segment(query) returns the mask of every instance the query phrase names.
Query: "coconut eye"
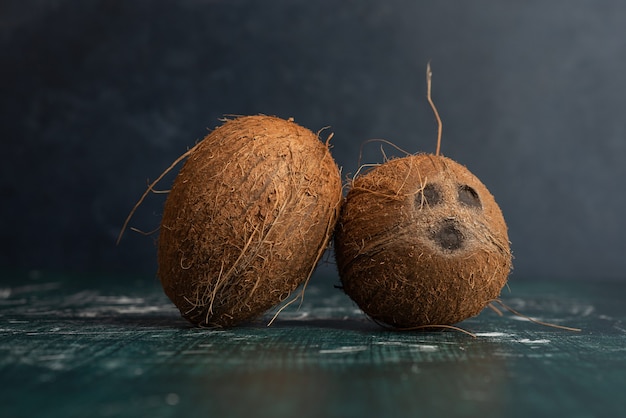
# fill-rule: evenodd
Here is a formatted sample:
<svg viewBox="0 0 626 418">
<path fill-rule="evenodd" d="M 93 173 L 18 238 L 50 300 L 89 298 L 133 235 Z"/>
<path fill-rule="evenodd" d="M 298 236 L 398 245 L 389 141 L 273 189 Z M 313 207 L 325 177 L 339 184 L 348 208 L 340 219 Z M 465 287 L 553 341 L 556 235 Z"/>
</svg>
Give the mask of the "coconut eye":
<svg viewBox="0 0 626 418">
<path fill-rule="evenodd" d="M 475 189 L 467 185 L 461 185 L 458 189 L 458 199 L 461 204 L 471 207 L 482 209 L 482 204 L 480 200 L 479 196 Z"/>
<path fill-rule="evenodd" d="M 457 250 L 463 247 L 465 238 L 455 221 L 451 220 L 446 220 L 437 230 L 432 233 L 432 238 L 443 250 Z"/>
<path fill-rule="evenodd" d="M 415 200 L 416 206 L 420 207 L 420 208 L 424 205 L 433 206 L 442 203 L 443 200 L 441 194 L 438 189 L 435 185 L 431 183 L 424 186 L 419 192 L 416 196 Z"/>
</svg>

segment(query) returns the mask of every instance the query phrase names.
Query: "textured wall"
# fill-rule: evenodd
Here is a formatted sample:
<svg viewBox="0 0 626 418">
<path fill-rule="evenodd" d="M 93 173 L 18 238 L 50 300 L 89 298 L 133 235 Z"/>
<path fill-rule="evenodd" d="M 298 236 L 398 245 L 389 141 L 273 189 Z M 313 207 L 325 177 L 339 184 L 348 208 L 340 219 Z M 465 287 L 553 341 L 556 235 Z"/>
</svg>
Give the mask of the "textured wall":
<svg viewBox="0 0 626 418">
<path fill-rule="evenodd" d="M 0 4 L 0 135 L 2 147 L 0 224 L 2 235 L 0 266 L 88 271 L 155 272 L 155 239 L 130 232 L 118 247 L 114 241 L 126 215 L 144 189 L 169 163 L 217 124 L 221 115 L 265 113 L 290 118 L 315 131 L 329 125 L 335 134 L 333 152 L 345 175 L 356 172 L 360 144 L 367 139 L 384 138 L 411 152 L 435 150 L 436 124 L 425 99 L 425 65 L 432 59 L 434 97 L 444 122 L 443 153 L 468 166 L 491 189 L 506 216 L 515 257 L 514 277 L 626 278 L 625 218 L 626 130 L 626 4 L 618 0 L 593 2 L 572 0 L 511 2 L 480 0 L 464 2 L 377 0 L 330 1 L 284 0 L 77 1 L 9 1 Z M 146 230 L 157 228 L 164 196 L 156 194 L 143 205 L 130 225 Z M 379 144 L 366 145 L 363 162 L 382 161 Z M 400 154 L 386 145 L 386 155 Z M 172 178 L 168 177 L 161 187 L 167 189 Z"/>
</svg>

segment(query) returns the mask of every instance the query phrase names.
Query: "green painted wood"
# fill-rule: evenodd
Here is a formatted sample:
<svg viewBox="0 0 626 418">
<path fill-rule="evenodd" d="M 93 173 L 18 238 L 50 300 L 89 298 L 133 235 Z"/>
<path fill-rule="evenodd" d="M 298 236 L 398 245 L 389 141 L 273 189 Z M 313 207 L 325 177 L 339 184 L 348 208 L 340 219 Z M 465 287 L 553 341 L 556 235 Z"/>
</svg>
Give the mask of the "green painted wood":
<svg viewBox="0 0 626 418">
<path fill-rule="evenodd" d="M 386 330 L 369 321 L 342 292 L 332 287 L 337 278 L 314 278 L 299 309 L 294 304 L 285 310 L 271 327 L 265 326 L 271 314 L 252 324 L 229 330 L 197 329 L 189 326 L 165 297 L 156 278 L 22 274 L 4 272 L 0 282 L 0 417 L 208 416 L 213 417 L 451 417 L 474 416 L 499 417 L 567 417 L 626 416 L 626 402 L 623 397 L 626 381 L 626 310 L 622 301 L 626 284 L 613 282 L 554 282 L 514 281 L 502 297 L 509 305 L 537 319 L 584 329 L 578 333 L 540 326 L 506 313 L 502 318 L 490 309 L 460 325 L 477 337 L 457 332 L 397 332 Z"/>
</svg>

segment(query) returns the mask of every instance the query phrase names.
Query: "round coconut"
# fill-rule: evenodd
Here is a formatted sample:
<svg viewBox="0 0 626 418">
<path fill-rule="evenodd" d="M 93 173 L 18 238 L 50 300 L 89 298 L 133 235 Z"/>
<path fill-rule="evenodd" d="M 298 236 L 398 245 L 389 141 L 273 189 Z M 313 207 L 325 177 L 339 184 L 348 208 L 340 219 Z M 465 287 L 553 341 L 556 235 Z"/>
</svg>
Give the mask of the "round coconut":
<svg viewBox="0 0 626 418">
<path fill-rule="evenodd" d="M 165 204 L 158 243 L 158 274 L 165 292 L 186 319 L 197 325 L 228 327 L 255 318 L 287 298 L 297 287 L 307 281 L 327 246 L 339 213 L 342 196 L 340 172 L 326 145 L 313 132 L 289 120 L 266 116 L 248 116 L 226 121 L 195 146 L 175 180 Z"/>
<path fill-rule="evenodd" d="M 498 297 L 512 267 L 510 247 L 504 218 L 492 195 L 478 178 L 465 167 L 446 157 L 429 154 L 419 154 L 389 161 L 354 179 L 341 212 L 335 235 L 335 252 L 343 289 L 363 311 L 377 321 L 399 328 L 411 328 L 453 324 L 478 314 L 492 300 Z"/>
</svg>

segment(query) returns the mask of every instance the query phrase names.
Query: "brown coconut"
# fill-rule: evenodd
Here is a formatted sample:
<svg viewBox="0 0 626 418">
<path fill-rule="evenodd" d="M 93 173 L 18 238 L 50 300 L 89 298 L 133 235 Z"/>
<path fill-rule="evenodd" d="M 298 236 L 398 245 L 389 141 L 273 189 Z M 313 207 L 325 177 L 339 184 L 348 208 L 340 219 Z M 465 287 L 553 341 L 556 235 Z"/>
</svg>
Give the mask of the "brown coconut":
<svg viewBox="0 0 626 418">
<path fill-rule="evenodd" d="M 507 280 L 512 264 L 506 224 L 500 209 L 491 194 L 479 179 L 463 166 L 448 158 L 429 154 L 419 154 L 388 161 L 354 180 L 343 207 L 337 227 L 335 241 L 336 258 L 344 291 L 354 300 L 363 311 L 377 321 L 401 328 L 427 327 L 438 325 L 451 325 L 478 314 L 492 300 L 498 297 Z"/>
<path fill-rule="evenodd" d="M 293 122 L 270 116 L 248 116 L 229 120 L 212 132 L 194 148 L 176 178 L 165 204 L 158 243 L 158 272 L 164 291 L 188 321 L 201 326 L 231 326 L 255 318 L 287 298 L 297 287 L 307 281 L 328 243 L 338 215 L 342 197 L 340 173 L 326 145 L 320 141 L 317 135 Z"/>
</svg>

